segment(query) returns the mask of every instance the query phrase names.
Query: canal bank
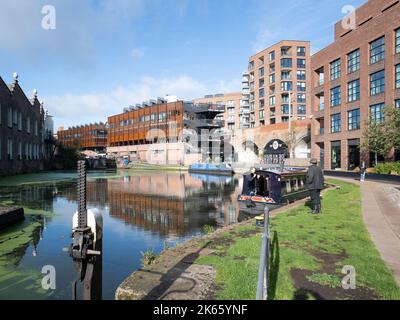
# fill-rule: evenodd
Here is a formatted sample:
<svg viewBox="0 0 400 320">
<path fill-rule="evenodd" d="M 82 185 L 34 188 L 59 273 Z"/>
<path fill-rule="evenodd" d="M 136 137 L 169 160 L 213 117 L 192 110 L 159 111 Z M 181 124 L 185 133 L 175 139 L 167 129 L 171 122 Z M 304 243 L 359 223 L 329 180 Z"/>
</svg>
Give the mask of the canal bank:
<svg viewBox="0 0 400 320">
<path fill-rule="evenodd" d="M 151 248 L 154 254 L 159 254 L 166 247 L 174 247 L 181 243 L 204 234 L 204 226 L 212 226 L 218 228 L 237 222 L 239 218 L 235 200 L 240 189 L 240 180 L 236 177 L 218 177 L 190 174 L 186 172 L 120 170 L 118 171 L 100 171 L 88 172 L 87 191 L 88 208 L 99 208 L 104 220 L 102 296 L 105 300 L 114 299 L 116 290 L 119 284 L 132 273 L 132 269 L 140 269 L 142 253 Z M 77 211 L 76 172 L 50 172 L 39 174 L 0 178 L 0 205 L 24 207 L 26 220 L 13 228 L 0 231 L 0 299 L 71 299 L 71 285 L 77 276 L 73 269 L 72 261 L 67 252 L 71 242 L 72 216 Z M 57 274 L 57 283 L 56 290 L 42 290 L 41 283 L 43 275 L 41 271 L 44 266 L 54 266 Z"/>
<path fill-rule="evenodd" d="M 324 195 L 323 204 L 323 214 L 319 216 L 310 216 L 308 203 L 298 204 L 291 208 L 284 208 L 279 212 L 274 212 L 271 222 L 271 245 L 269 298 L 278 300 L 305 299 L 400 299 L 400 290 L 391 272 L 382 260 L 369 235 L 362 219 L 360 188 L 353 184 L 341 181 L 331 180 L 341 188 L 328 190 Z M 167 299 L 199 299 L 210 298 L 234 300 L 255 299 L 261 240 L 261 230 L 254 226 L 254 219 L 237 225 L 224 228 L 204 237 L 192 240 L 174 249 L 167 250 L 157 259 L 155 264 L 140 269 L 125 280 L 116 291 L 116 299 Z M 341 282 L 345 275 L 341 272 L 345 266 L 352 266 L 356 272 L 356 290 L 343 290 Z"/>
</svg>

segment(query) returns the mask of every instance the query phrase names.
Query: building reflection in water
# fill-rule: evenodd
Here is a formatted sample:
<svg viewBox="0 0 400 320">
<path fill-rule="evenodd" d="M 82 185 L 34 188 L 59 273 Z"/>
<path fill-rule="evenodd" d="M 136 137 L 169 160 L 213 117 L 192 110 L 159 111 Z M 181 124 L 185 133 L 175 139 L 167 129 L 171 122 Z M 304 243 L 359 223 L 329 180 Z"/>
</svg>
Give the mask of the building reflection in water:
<svg viewBox="0 0 400 320">
<path fill-rule="evenodd" d="M 180 173 L 156 173 L 139 176 L 126 176 L 119 179 L 108 179 L 108 201 L 110 209 L 110 216 L 122 219 L 126 222 L 149 231 L 156 232 L 162 235 L 173 235 L 182 236 L 207 224 L 220 226 L 237 222 L 237 208 L 235 204 L 235 194 L 237 194 L 237 179 L 230 177 L 214 177 L 202 175 L 192 175 Z"/>
<path fill-rule="evenodd" d="M 223 226 L 238 222 L 239 211 L 236 200 L 240 191 L 239 182 L 236 177 L 214 176 L 172 172 L 140 173 L 140 176 L 122 172 L 121 176 L 117 178 L 102 179 L 89 179 L 87 183 L 87 202 L 89 207 L 94 207 L 108 211 L 111 217 L 122 220 L 126 223 L 140 228 L 144 230 L 157 233 L 161 235 L 182 236 L 196 230 L 200 230 L 204 225 Z M 76 201 L 76 188 L 71 186 L 67 188 L 60 188 L 57 194 L 66 198 L 70 201 Z"/>
</svg>

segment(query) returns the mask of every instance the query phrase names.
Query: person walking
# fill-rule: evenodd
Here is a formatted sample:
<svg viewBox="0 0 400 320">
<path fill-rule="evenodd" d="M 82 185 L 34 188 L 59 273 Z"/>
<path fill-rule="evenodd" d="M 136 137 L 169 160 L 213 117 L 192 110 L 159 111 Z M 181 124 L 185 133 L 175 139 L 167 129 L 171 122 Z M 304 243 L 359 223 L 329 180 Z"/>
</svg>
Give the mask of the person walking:
<svg viewBox="0 0 400 320">
<path fill-rule="evenodd" d="M 360 169 L 360 174 L 361 174 L 360 178 L 360 182 L 365 182 L 366 172 L 367 168 L 366 167 L 365 161 L 363 161 L 361 166 Z"/>
<path fill-rule="evenodd" d="M 309 191 L 312 204 L 312 209 L 311 214 L 321 214 L 321 206 L 320 193 L 324 186 L 324 177 L 322 169 L 318 165 L 317 159 L 311 159 L 311 165 L 307 171 L 306 182 L 306 186 Z"/>
</svg>

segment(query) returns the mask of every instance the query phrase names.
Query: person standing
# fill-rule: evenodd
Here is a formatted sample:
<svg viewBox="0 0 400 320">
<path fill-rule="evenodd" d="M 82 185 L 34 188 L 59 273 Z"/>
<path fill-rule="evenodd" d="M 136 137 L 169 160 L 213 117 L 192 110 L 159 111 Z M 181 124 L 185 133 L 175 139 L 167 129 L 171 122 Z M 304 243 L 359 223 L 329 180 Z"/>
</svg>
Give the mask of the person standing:
<svg viewBox="0 0 400 320">
<path fill-rule="evenodd" d="M 365 181 L 366 171 L 367 170 L 366 166 L 365 161 L 363 161 L 361 166 L 360 168 L 360 172 L 361 176 L 360 177 L 360 181 L 363 182 Z"/>
<path fill-rule="evenodd" d="M 311 165 L 307 171 L 306 182 L 306 186 L 310 193 L 310 197 L 312 202 L 312 209 L 311 214 L 321 214 L 321 206 L 320 193 L 324 186 L 324 177 L 322 169 L 318 165 L 317 159 L 311 159 Z"/>
</svg>

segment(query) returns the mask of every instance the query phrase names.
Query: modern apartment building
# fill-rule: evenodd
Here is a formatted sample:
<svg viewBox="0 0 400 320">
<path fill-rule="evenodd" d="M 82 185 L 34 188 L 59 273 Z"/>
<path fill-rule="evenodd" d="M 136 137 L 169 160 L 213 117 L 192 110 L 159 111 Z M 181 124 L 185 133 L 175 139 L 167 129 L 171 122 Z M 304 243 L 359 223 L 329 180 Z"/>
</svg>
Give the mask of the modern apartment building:
<svg viewBox="0 0 400 320">
<path fill-rule="evenodd" d="M 240 114 L 244 129 L 289 122 L 289 108 L 292 112 L 291 121 L 304 120 L 310 115 L 310 91 L 306 88 L 310 88 L 311 80 L 310 45 L 309 41 L 294 41 L 284 40 L 250 57 L 249 62 L 248 73 L 242 74 L 242 104 Z"/>
<path fill-rule="evenodd" d="M 127 156 L 142 161 L 157 163 L 178 164 L 183 163 L 188 164 L 201 160 L 205 160 L 214 155 L 219 156 L 219 151 L 215 153 L 212 149 L 222 141 L 214 144 L 213 134 L 224 127 L 224 121 L 218 119 L 225 111 L 225 105 L 203 104 L 197 104 L 177 100 L 172 102 L 159 98 L 125 109 L 123 113 L 108 118 L 109 130 L 107 154 L 117 156 Z"/>
<path fill-rule="evenodd" d="M 388 105 L 400 107 L 400 1 L 388 0 L 370 0 L 355 11 L 355 23 L 353 28 L 343 28 L 342 21 L 336 22 L 334 42 L 312 56 L 312 153 L 314 157 L 318 158 L 326 169 L 334 169 L 351 170 L 360 165 L 361 160 L 369 160 L 370 154 L 360 154 L 360 145 L 367 120 L 383 121 L 383 108 Z"/>
<path fill-rule="evenodd" d="M 33 93 L 32 99 L 28 99 L 18 83 L 18 75 L 14 73 L 14 79 L 12 84 L 8 86 L 0 76 L 0 175 L 11 175 L 20 173 L 35 172 L 43 170 L 46 157 L 46 145 L 44 127 L 45 115 L 42 104 L 38 101 L 36 89 Z"/>
<path fill-rule="evenodd" d="M 57 133 L 57 139 L 59 143 L 65 147 L 70 148 L 76 148 L 95 151 L 100 152 L 105 152 L 107 145 L 107 133 L 108 131 L 106 125 L 103 123 L 95 123 L 84 125 L 71 127 L 66 130 L 62 130 L 62 127 Z"/>
<path fill-rule="evenodd" d="M 217 116 L 216 119 L 224 121 L 225 125 L 224 127 L 226 131 L 227 130 L 233 131 L 241 128 L 241 120 L 239 115 L 240 113 L 242 93 L 238 92 L 239 93 L 228 93 L 222 94 L 208 95 L 203 98 L 195 99 L 192 101 L 196 104 L 211 104 L 225 107 L 225 112 Z"/>
</svg>

